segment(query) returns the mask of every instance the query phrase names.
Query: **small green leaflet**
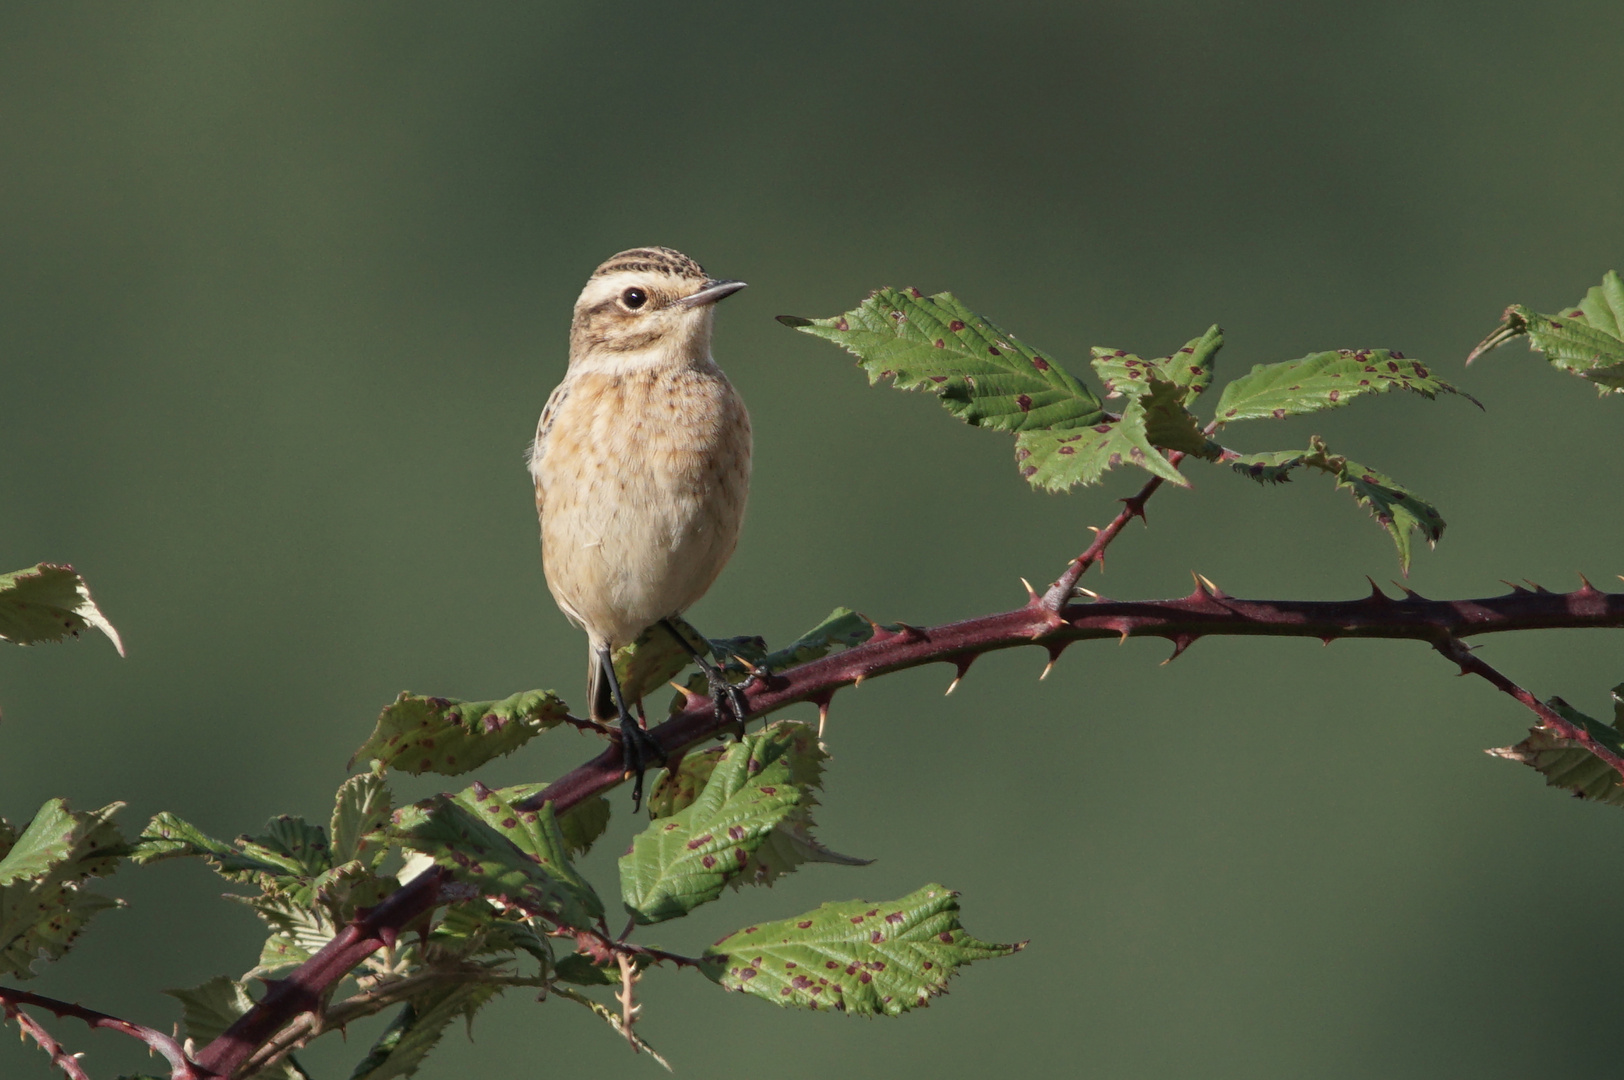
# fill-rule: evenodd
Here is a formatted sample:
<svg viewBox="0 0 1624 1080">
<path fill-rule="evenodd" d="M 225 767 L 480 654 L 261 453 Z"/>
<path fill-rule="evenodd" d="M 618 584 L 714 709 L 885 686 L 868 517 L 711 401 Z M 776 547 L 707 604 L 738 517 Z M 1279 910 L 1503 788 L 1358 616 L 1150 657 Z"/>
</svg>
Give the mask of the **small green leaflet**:
<svg viewBox="0 0 1624 1080">
<path fill-rule="evenodd" d="M 1531 349 L 1545 353 L 1553 366 L 1597 383 L 1599 393 L 1624 392 L 1624 282 L 1616 271 L 1608 271 L 1600 284 L 1591 288 L 1580 304 L 1561 315 L 1540 314 L 1520 304 L 1506 308 L 1501 325 L 1472 350 L 1466 363 L 1517 337 L 1527 335 Z"/>
<path fill-rule="evenodd" d="M 393 798 L 383 777 L 374 772 L 349 777 L 339 788 L 330 825 L 332 841 L 332 861 L 338 865 L 357 858 L 370 868 L 375 867 L 387 849 L 386 829 L 390 821 Z"/>
<path fill-rule="evenodd" d="M 631 850 L 619 860 L 622 893 L 626 908 L 638 923 L 649 924 L 684 915 L 701 904 L 717 898 L 727 881 L 741 873 L 769 834 L 803 802 L 807 793 L 793 781 L 790 761 L 773 751 L 770 731 L 763 730 L 727 747 L 696 800 L 670 816 L 658 819 L 634 839 Z"/>
<path fill-rule="evenodd" d="M 1491 755 L 1526 764 L 1545 776 L 1548 785 L 1565 789 L 1582 798 L 1594 800 L 1610 805 L 1624 807 L 1624 782 L 1614 768 L 1579 742 L 1559 736 L 1543 727 L 1534 727 L 1526 739 L 1516 745 L 1488 750 Z M 1599 722 L 1573 709 L 1560 698 L 1553 698 L 1545 703 L 1568 721 L 1583 730 L 1604 748 L 1616 754 L 1624 754 L 1624 683 L 1612 689 L 1615 717 L 1612 725 Z"/>
<path fill-rule="evenodd" d="M 22 979 L 33 977 L 32 965 L 39 960 L 56 960 L 66 953 L 91 917 L 108 908 L 123 906 L 121 901 L 83 890 L 78 885 L 91 876 L 108 876 L 118 868 L 118 857 L 105 852 L 122 847 L 123 840 L 111 819 L 124 804 L 116 802 L 94 812 L 72 813 L 63 799 L 51 799 L 43 805 L 20 836 L 0 821 L 0 975 Z"/>
<path fill-rule="evenodd" d="M 88 628 L 98 629 L 112 642 L 122 657 L 124 650 L 119 634 L 95 603 L 84 580 L 72 567 L 41 563 L 29 569 L 0 575 L 0 640 L 26 645 L 49 642 L 59 642 Z"/>
<path fill-rule="evenodd" d="M 692 653 L 661 621 L 644 630 L 635 642 L 616 651 L 614 658 L 615 671 L 628 707 L 642 700 L 651 692 L 663 686 L 692 663 Z M 710 643 L 684 620 L 674 616 L 668 620 L 683 635 L 691 649 L 703 655 L 710 650 Z"/>
<path fill-rule="evenodd" d="M 470 702 L 402 693 L 397 700 L 382 711 L 373 734 L 356 752 L 350 762 L 370 757 L 383 766 L 416 775 L 431 771 L 443 775 L 458 775 L 478 767 L 497 756 L 511 753 L 534 736 L 559 725 L 568 713 L 567 706 L 550 691 L 523 692 L 499 701 Z"/>
<path fill-rule="evenodd" d="M 1360 395 L 1404 388 L 1430 399 L 1443 392 L 1460 394 L 1480 406 L 1476 399 L 1431 374 L 1425 366 L 1396 352 L 1381 349 L 1325 351 L 1282 363 L 1255 366 L 1250 373 L 1226 384 L 1216 409 L 1216 421 L 1225 424 L 1241 420 L 1306 414 L 1344 405 Z"/>
<path fill-rule="evenodd" d="M 796 721 L 778 721 L 766 726 L 757 760 L 785 759 L 789 764 L 791 781 L 803 790 L 802 802 L 774 827 L 737 875 L 727 881 L 735 889 L 747 884 L 771 886 L 779 877 L 810 861 L 859 866 L 873 862 L 831 851 L 812 835 L 812 810 L 818 803 L 812 792 L 819 789 L 827 754 L 818 743 L 813 727 Z M 662 771 L 647 802 L 651 819 L 667 818 L 691 804 L 703 789 L 726 750 L 721 746 L 686 754 L 676 772 Z"/>
<path fill-rule="evenodd" d="M 726 988 L 750 993 L 779 1005 L 818 1009 L 829 1008 L 859 1015 L 897 1014 L 928 1004 L 930 997 L 944 992 L 949 978 L 964 964 L 980 959 L 1009 955 L 1024 948 L 1024 943 L 1002 945 L 979 941 L 962 930 L 955 892 L 933 884 L 897 901 L 877 904 L 862 900 L 825 904 L 805 916 L 755 925 L 732 933 L 704 952 L 720 964 L 706 973 Z"/>
<path fill-rule="evenodd" d="M 1154 377 L 1171 383 L 1180 389 L 1179 403 L 1188 404 L 1211 384 L 1216 354 L 1223 345 L 1222 330 L 1215 325 L 1171 355 L 1151 360 L 1145 360 L 1124 350 L 1098 347 L 1093 349 L 1091 363 L 1107 390 L 1107 398 L 1113 398 L 1128 393 L 1140 393 L 1133 388 L 1142 381 Z"/>
<path fill-rule="evenodd" d="M 1108 469 L 1124 464 L 1132 464 L 1183 487 L 1190 487 L 1189 481 L 1151 444 L 1147 434 L 1145 407 L 1142 399 L 1136 397 L 1126 407 L 1120 420 L 1101 423 L 1083 430 L 1026 431 L 1017 436 L 1015 457 L 1021 475 L 1033 485 L 1051 491 L 1062 491 L 1074 485 L 1097 483 Z"/>
<path fill-rule="evenodd" d="M 1385 475 L 1342 456 L 1331 454 L 1322 439 L 1314 435 L 1308 451 L 1284 451 L 1224 457 L 1237 472 L 1263 483 L 1279 483 L 1289 480 L 1292 469 L 1305 466 L 1327 473 L 1335 479 L 1337 488 L 1350 490 L 1358 504 L 1368 509 L 1395 542 L 1403 572 L 1407 575 L 1411 560 L 1411 530 L 1419 530 L 1429 544 L 1435 544 L 1444 531 L 1445 522 L 1435 507 Z"/>
<path fill-rule="evenodd" d="M 397 813 L 396 839 L 402 846 L 428 855 L 460 881 L 473 885 L 484 895 L 534 914 L 548 914 L 566 926 L 589 927 L 604 915 L 601 900 L 569 861 L 566 844 L 548 802 L 538 811 L 517 812 L 496 792 L 478 783 L 456 797 L 436 796 Z"/>
<path fill-rule="evenodd" d="M 916 290 L 882 288 L 845 315 L 820 320 L 780 315 L 779 321 L 802 331 L 837 343 L 858 357 L 873 383 L 888 375 L 899 389 L 932 389 L 952 414 L 973 425 L 1011 431 L 1091 426 L 1107 417 L 1097 397 L 1074 377 L 985 318 L 971 311 L 947 292 L 925 297 Z"/>
<path fill-rule="evenodd" d="M 501 987 L 477 982 L 465 982 L 446 987 L 436 987 L 410 1000 L 375 1043 L 367 1056 L 351 1073 L 350 1080 L 389 1080 L 414 1074 L 450 1024 L 460 1016 L 465 1019 L 471 1039 L 474 1014 L 502 991 Z"/>
</svg>

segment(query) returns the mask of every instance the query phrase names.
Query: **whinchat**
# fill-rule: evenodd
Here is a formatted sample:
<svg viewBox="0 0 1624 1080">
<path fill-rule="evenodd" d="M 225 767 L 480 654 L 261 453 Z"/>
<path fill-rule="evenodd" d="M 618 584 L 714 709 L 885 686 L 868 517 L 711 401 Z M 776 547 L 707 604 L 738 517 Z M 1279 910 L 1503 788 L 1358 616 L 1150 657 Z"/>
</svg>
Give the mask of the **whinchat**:
<svg viewBox="0 0 1624 1080">
<path fill-rule="evenodd" d="M 613 670 L 612 654 L 654 624 L 685 611 L 709 589 L 734 551 L 745 511 L 752 452 L 751 424 L 743 402 L 712 356 L 714 304 L 746 286 L 740 281 L 713 279 L 692 259 L 666 247 L 621 251 L 594 270 L 573 309 L 568 370 L 545 404 L 530 453 L 546 580 L 557 605 L 589 638 L 589 705 L 594 721 L 618 719 L 626 772 L 635 774 L 634 805 L 640 803 L 643 768 L 661 758 L 659 748 L 630 714 Z M 725 696 L 740 721 L 736 696 L 719 693 L 717 670 L 697 655 L 721 707 Z"/>
</svg>

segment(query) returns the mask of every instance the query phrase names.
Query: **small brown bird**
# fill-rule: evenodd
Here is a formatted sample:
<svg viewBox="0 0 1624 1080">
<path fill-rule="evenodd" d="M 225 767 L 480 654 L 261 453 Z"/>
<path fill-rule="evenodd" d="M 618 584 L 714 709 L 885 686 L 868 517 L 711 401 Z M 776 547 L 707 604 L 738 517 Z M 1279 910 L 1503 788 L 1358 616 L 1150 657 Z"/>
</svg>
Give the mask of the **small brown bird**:
<svg viewBox="0 0 1624 1080">
<path fill-rule="evenodd" d="M 613 670 L 612 654 L 652 625 L 684 611 L 708 590 L 736 548 L 747 498 L 752 446 L 751 425 L 744 404 L 711 355 L 714 303 L 744 288 L 745 282 L 710 278 L 694 260 L 666 247 L 622 251 L 596 268 L 574 306 L 568 372 L 544 405 L 529 458 L 538 509 L 546 582 L 559 607 L 589 638 L 589 702 L 593 720 L 618 718 L 626 772 L 635 775 L 634 807 L 640 803 L 643 769 L 664 755 L 630 713 Z M 742 721 L 740 701 L 716 668 L 694 655 L 711 680 L 713 696 Z"/>
</svg>

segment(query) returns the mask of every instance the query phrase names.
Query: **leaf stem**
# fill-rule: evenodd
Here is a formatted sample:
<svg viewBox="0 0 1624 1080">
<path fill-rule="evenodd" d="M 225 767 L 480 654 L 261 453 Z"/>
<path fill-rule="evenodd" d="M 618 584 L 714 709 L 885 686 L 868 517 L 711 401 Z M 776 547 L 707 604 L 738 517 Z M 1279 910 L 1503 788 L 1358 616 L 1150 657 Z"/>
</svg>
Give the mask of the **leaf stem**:
<svg viewBox="0 0 1624 1080">
<path fill-rule="evenodd" d="M 1091 545 L 1068 565 L 1067 569 L 1044 593 L 1039 603 L 1048 610 L 1057 612 L 1072 599 L 1075 588 L 1080 578 L 1094 563 L 1103 561 L 1106 549 L 1133 517 L 1145 518 L 1144 503 L 1165 483 L 1162 476 L 1152 476 L 1135 496 L 1122 500 L 1124 508 L 1107 527 L 1099 531 Z M 1176 468 L 1186 455 L 1181 451 L 1171 451 L 1168 456 L 1168 463 Z"/>
</svg>

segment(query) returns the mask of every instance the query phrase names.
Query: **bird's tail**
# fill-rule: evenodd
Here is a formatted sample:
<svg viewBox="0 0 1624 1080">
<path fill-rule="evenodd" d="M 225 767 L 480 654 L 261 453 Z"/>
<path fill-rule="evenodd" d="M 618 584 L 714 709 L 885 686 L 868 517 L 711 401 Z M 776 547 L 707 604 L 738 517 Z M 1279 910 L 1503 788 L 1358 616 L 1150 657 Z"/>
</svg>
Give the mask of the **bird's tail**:
<svg viewBox="0 0 1624 1080">
<path fill-rule="evenodd" d="M 618 719 L 618 710 L 615 703 L 610 674 L 604 670 L 600 654 L 596 649 L 589 649 L 588 700 L 591 720 L 603 723 L 613 722 Z"/>
</svg>

